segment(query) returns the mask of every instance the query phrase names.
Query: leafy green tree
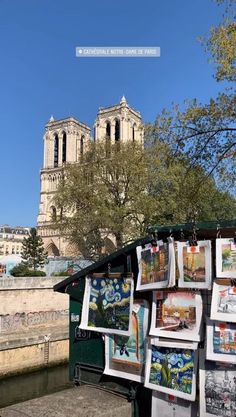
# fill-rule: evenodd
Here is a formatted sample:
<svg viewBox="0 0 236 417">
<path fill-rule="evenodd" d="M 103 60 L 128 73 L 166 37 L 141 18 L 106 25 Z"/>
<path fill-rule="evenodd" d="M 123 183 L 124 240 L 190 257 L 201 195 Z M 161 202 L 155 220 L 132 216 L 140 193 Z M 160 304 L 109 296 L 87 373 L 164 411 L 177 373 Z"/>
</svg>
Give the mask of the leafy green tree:
<svg viewBox="0 0 236 417">
<path fill-rule="evenodd" d="M 23 265 L 27 266 L 28 268 L 32 268 L 34 271 L 39 267 L 43 266 L 45 263 L 47 257 L 47 253 L 44 251 L 43 242 L 41 237 L 37 235 L 37 231 L 35 228 L 31 228 L 30 231 L 29 237 L 23 239 L 22 252 Z"/>
<path fill-rule="evenodd" d="M 116 247 L 119 248 L 131 241 L 146 234 L 146 229 L 149 224 L 157 224 L 176 223 L 197 220 L 210 220 L 231 217 L 233 210 L 236 215 L 235 201 L 231 196 L 218 190 L 213 179 L 208 177 L 200 166 L 192 167 L 186 155 L 175 156 L 169 145 L 160 141 L 156 141 L 155 145 L 146 149 L 136 144 L 130 143 L 115 144 L 109 147 L 109 157 L 105 144 L 91 145 L 90 151 L 84 155 L 83 163 L 76 165 L 69 165 L 64 172 L 64 179 L 59 186 L 55 198 L 55 204 L 59 207 L 63 208 L 61 217 L 55 224 L 55 228 L 59 229 L 61 234 L 74 244 L 85 257 L 95 257 L 103 255 L 105 238 L 114 237 Z M 225 203 L 219 205 L 219 200 Z"/>
<path fill-rule="evenodd" d="M 210 178 L 213 176 L 219 186 L 235 194 L 235 165 L 236 143 L 236 129 L 235 125 L 236 119 L 236 97 L 235 90 L 230 86 L 230 82 L 235 81 L 236 77 L 236 26 L 233 13 L 233 8 L 229 6 L 222 24 L 215 28 L 211 29 L 210 36 L 204 40 L 207 52 L 211 55 L 211 60 L 216 66 L 216 70 L 215 77 L 217 81 L 223 81 L 228 84 L 227 88 L 219 93 L 216 97 L 210 99 L 206 105 L 201 103 L 196 99 L 185 101 L 185 110 L 180 110 L 180 105 L 175 105 L 169 110 L 163 110 L 157 117 L 155 123 L 146 127 L 146 137 L 151 144 L 157 140 L 168 143 L 176 156 L 186 155 L 190 163 L 189 169 L 193 167 L 201 166 Z M 232 6 L 235 4 L 235 0 L 228 3 Z M 224 3 L 224 1 L 219 0 L 218 3 Z"/>
</svg>

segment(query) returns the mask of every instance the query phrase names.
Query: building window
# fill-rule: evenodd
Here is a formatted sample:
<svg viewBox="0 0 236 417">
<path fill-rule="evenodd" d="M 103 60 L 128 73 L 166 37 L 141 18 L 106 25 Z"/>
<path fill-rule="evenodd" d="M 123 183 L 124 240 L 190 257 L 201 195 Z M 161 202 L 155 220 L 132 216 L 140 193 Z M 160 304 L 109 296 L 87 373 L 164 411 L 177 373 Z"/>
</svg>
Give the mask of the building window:
<svg viewBox="0 0 236 417">
<path fill-rule="evenodd" d="M 110 139 L 111 135 L 111 127 L 110 122 L 107 122 L 106 125 L 106 139 Z"/>
<path fill-rule="evenodd" d="M 55 206 L 52 206 L 51 209 L 51 219 L 52 221 L 56 221 L 57 217 L 56 209 Z"/>
<path fill-rule="evenodd" d="M 121 121 L 117 120 L 115 122 L 115 141 L 119 141 L 120 139 L 120 122 Z"/>
<path fill-rule="evenodd" d="M 132 139 L 134 143 L 135 141 L 135 136 L 136 124 L 134 124 L 132 130 Z"/>
<path fill-rule="evenodd" d="M 54 140 L 54 167 L 57 167 L 58 165 L 59 148 L 59 139 L 57 134 L 56 133 Z"/>
<path fill-rule="evenodd" d="M 83 156 L 84 152 L 84 136 L 82 136 L 80 142 L 80 152 L 81 158 Z"/>
<path fill-rule="evenodd" d="M 67 154 L 66 156 L 67 146 L 67 137 L 65 132 L 63 133 L 62 146 L 62 163 L 65 163 L 66 162 L 66 158 Z"/>
</svg>

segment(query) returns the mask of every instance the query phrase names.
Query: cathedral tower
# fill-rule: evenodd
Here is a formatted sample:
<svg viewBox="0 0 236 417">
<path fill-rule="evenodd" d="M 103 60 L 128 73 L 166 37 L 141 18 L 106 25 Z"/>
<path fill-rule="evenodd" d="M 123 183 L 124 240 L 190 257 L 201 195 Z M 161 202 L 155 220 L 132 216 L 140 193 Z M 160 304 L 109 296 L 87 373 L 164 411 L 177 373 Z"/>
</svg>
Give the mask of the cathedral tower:
<svg viewBox="0 0 236 417">
<path fill-rule="evenodd" d="M 40 173 L 41 190 L 40 195 L 40 203 L 38 219 L 38 233 L 43 239 L 45 248 L 49 255 L 61 255 L 70 254 L 67 248 L 68 244 L 64 239 L 57 235 L 57 232 L 51 228 L 52 219 L 55 219 L 59 214 L 53 202 L 53 198 L 57 187 L 61 178 L 62 173 L 62 169 L 65 164 L 79 162 L 81 157 L 86 150 L 90 141 L 90 128 L 72 117 L 55 121 L 53 117 L 51 117 L 45 128 L 44 143 L 44 163 L 43 168 Z"/>
<path fill-rule="evenodd" d="M 40 193 L 40 202 L 38 218 L 38 234 L 42 237 L 45 248 L 49 255 L 60 256 L 69 256 L 74 254 L 72 246 L 64 238 L 60 237 L 57 231 L 52 228 L 52 221 L 60 215 L 53 201 L 54 196 L 62 175 L 62 169 L 65 164 L 69 164 L 80 163 L 83 153 L 85 153 L 91 140 L 90 133 L 90 128 L 76 119 L 71 117 L 59 120 L 55 120 L 51 117 L 45 128 L 44 143 L 44 160 L 43 167 L 40 173 L 41 190 Z M 112 142 L 119 141 L 124 142 L 131 141 L 143 144 L 143 126 L 140 113 L 129 106 L 124 96 L 123 96 L 119 104 L 112 106 L 99 109 L 94 127 L 95 143 L 109 138 Z"/>
<path fill-rule="evenodd" d="M 112 143 L 119 140 L 122 142 L 135 141 L 143 145 L 143 138 L 144 134 L 141 116 L 139 112 L 130 107 L 127 102 L 125 97 L 123 96 L 119 104 L 113 106 L 102 108 L 98 112 L 94 127 L 94 131 L 95 141 L 98 142 L 104 139 L 110 139 Z"/>
</svg>

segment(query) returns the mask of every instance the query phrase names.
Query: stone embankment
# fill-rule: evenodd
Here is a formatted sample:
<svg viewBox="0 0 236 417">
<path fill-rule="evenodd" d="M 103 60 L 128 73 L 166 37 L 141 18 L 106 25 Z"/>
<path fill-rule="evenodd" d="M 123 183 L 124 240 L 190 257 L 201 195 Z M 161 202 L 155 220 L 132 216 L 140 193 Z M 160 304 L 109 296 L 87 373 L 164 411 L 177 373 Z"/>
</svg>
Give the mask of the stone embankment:
<svg viewBox="0 0 236 417">
<path fill-rule="evenodd" d="M 4 377 L 8 375 L 21 373 L 54 365 L 68 361 L 68 357 L 69 343 L 68 338 L 69 296 L 54 292 L 53 287 L 57 282 L 61 281 L 61 277 L 32 277 L 20 278 L 0 278 L 0 378 Z"/>
</svg>

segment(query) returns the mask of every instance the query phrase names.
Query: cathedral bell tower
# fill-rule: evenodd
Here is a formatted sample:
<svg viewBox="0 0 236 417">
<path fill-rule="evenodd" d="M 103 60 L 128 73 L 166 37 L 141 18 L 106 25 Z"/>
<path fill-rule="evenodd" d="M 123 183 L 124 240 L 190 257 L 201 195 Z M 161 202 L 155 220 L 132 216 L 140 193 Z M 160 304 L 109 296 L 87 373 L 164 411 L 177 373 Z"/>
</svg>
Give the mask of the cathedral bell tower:
<svg viewBox="0 0 236 417">
<path fill-rule="evenodd" d="M 112 144 L 117 141 L 126 142 L 130 142 L 130 141 L 139 143 L 143 146 L 144 136 L 144 130 L 140 113 L 129 106 L 127 102 L 125 97 L 123 96 L 120 101 L 118 105 L 102 108 L 98 112 L 94 127 L 94 131 L 95 141 L 98 142 L 105 139 L 110 139 Z"/>
<path fill-rule="evenodd" d="M 90 128 L 72 117 L 55 121 L 52 116 L 45 127 L 44 144 L 44 161 L 43 168 L 40 173 L 40 180 L 41 186 L 39 211 L 37 225 L 38 223 L 38 233 L 43 239 L 45 248 L 49 255 L 56 255 L 54 256 L 69 254 L 66 242 L 57 233 L 52 227 L 52 221 L 60 214 L 54 204 L 53 199 L 56 190 L 62 176 L 62 169 L 65 164 L 74 163 L 78 163 L 86 150 L 90 141 Z"/>
</svg>

